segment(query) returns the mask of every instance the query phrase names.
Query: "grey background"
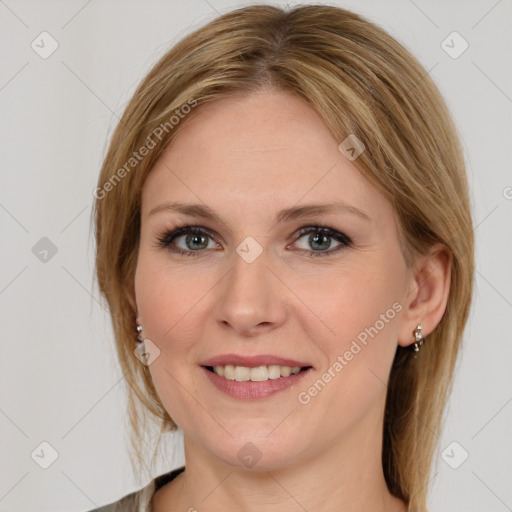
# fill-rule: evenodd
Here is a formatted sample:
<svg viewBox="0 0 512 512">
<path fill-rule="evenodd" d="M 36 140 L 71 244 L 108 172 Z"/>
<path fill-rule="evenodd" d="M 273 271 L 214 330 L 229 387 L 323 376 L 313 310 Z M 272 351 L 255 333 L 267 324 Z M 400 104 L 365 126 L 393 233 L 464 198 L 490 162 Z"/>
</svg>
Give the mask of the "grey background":
<svg viewBox="0 0 512 512">
<path fill-rule="evenodd" d="M 114 355 L 110 324 L 93 283 L 93 243 L 90 227 L 92 193 L 111 132 L 136 85 L 158 57 L 185 34 L 224 11 L 249 3 L 224 0 L 156 1 L 0 1 L 0 163 L 0 222 L 1 230 L 0 301 L 2 340 L 0 366 L 0 511 L 80 511 L 113 501 L 147 483 L 138 481 L 129 469 L 124 422 L 125 385 Z M 441 89 L 458 124 L 466 152 L 477 238 L 477 267 L 475 297 L 444 429 L 440 434 L 440 447 L 429 502 L 432 511 L 512 511 L 512 342 L 512 182 L 510 145 L 512 141 L 511 1 L 393 1 L 337 2 L 376 21 L 407 46 L 420 60 Z M 184 463 L 180 435 L 170 441 L 156 475 Z M 467 50 L 455 60 L 440 45 L 455 30 L 470 44 Z M 30 45 L 46 30 L 60 45 L 53 54 L 44 60 Z M 47 441 L 59 454 L 48 470 L 36 464 L 51 453 L 41 442 Z M 456 470 L 449 466 L 459 464 L 466 451 L 470 456 Z M 451 39 L 452 52 L 461 48 L 460 41 Z"/>
</svg>

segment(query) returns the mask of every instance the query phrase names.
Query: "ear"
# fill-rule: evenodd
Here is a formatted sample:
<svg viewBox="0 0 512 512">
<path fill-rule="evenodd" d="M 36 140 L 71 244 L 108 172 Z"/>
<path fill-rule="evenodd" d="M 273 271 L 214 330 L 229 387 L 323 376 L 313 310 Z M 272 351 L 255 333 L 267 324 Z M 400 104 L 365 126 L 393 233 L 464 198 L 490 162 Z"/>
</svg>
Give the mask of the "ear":
<svg viewBox="0 0 512 512">
<path fill-rule="evenodd" d="M 429 335 L 440 322 L 445 312 L 450 288 L 450 284 L 452 260 L 450 251 L 443 244 L 434 244 L 427 254 L 417 257 L 410 276 L 409 290 L 405 299 L 404 310 L 398 340 L 399 345 L 405 347 L 414 343 L 413 331 L 418 325 L 422 325 L 422 332 L 425 337 Z"/>
<path fill-rule="evenodd" d="M 135 317 L 136 317 L 136 325 L 141 325 L 141 320 L 139 312 L 135 302 L 135 299 L 133 299 L 133 303 L 132 305 Z M 130 302 L 132 302 L 131 300 Z"/>
</svg>

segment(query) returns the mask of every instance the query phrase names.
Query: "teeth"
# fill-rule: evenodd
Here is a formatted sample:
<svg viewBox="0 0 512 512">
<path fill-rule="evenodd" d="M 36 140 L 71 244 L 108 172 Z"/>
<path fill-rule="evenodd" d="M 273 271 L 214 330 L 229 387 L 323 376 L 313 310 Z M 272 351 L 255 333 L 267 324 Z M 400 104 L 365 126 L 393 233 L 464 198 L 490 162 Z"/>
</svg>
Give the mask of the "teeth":
<svg viewBox="0 0 512 512">
<path fill-rule="evenodd" d="M 214 366 L 213 369 L 216 374 L 229 380 L 235 380 L 239 382 L 250 381 L 256 382 L 285 377 L 299 373 L 301 367 L 292 367 L 275 365 L 252 367 L 254 368 L 239 366 L 227 365 L 225 366 Z"/>
<path fill-rule="evenodd" d="M 234 380 L 243 382 L 244 381 L 249 381 L 251 376 L 251 371 L 249 368 L 245 367 L 236 366 L 235 369 L 234 376 Z"/>
<path fill-rule="evenodd" d="M 277 365 L 272 365 L 268 367 L 268 378 L 271 379 L 276 379 L 281 377 L 281 367 Z"/>
</svg>

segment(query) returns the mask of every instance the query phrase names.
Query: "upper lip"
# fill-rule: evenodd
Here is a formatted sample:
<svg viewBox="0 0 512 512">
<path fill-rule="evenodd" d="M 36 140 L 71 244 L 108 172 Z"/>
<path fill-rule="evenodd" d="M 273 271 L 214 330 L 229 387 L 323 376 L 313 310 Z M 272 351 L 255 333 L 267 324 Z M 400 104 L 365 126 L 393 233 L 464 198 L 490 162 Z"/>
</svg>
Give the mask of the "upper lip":
<svg viewBox="0 0 512 512">
<path fill-rule="evenodd" d="M 265 366 L 274 365 L 294 367 L 303 367 L 312 366 L 307 363 L 291 359 L 270 355 L 243 356 L 235 354 L 224 354 L 206 360 L 201 363 L 202 366 L 224 366 L 229 365 L 249 367 Z"/>
</svg>

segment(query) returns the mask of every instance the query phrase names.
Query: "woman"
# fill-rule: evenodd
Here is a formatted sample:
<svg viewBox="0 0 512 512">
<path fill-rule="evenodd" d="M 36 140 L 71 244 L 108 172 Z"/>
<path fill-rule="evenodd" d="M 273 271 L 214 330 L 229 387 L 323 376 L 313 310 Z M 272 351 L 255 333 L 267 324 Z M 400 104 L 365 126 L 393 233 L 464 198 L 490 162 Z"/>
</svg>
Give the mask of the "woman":
<svg viewBox="0 0 512 512">
<path fill-rule="evenodd" d="M 332 6 L 302 6 L 290 10 L 254 5 L 225 14 L 179 42 L 152 69 L 135 92 L 113 136 L 96 189 L 97 276 L 112 316 L 119 358 L 130 389 L 129 412 L 137 461 L 144 463 L 141 443 L 148 426 L 146 413 L 160 424 L 161 434 L 181 428 L 184 438 L 186 466 L 153 479 L 146 487 L 98 510 L 321 510 L 424 511 L 436 439 L 471 301 L 473 274 L 473 231 L 463 158 L 454 125 L 439 92 L 417 60 L 386 32 L 358 15 Z"/>
</svg>

